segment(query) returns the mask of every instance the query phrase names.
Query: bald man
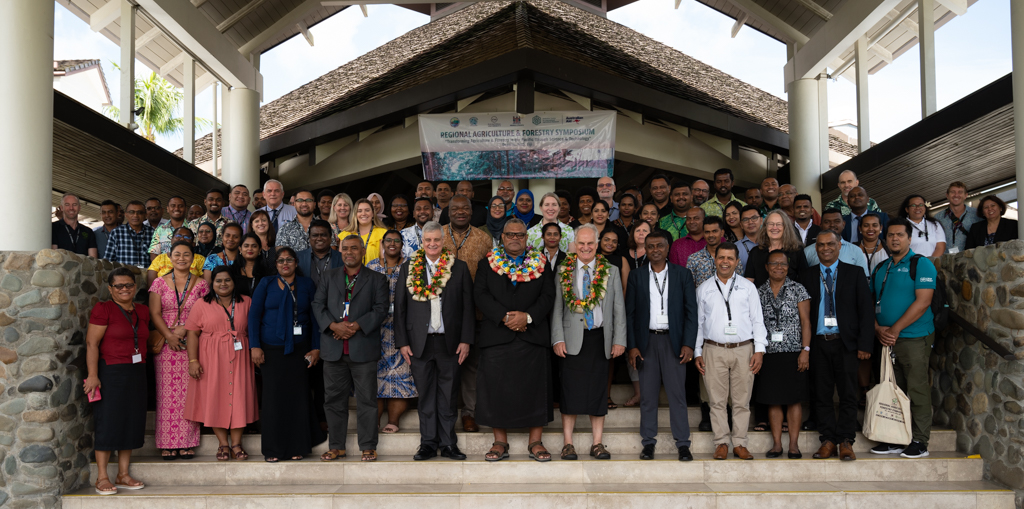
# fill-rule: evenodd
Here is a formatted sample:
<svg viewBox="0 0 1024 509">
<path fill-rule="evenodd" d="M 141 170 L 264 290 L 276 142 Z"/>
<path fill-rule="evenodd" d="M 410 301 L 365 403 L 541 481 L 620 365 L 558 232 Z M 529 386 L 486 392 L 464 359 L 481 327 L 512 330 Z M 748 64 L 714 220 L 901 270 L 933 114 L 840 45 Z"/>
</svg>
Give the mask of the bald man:
<svg viewBox="0 0 1024 509">
<path fill-rule="evenodd" d="M 842 195 L 834 199 L 826 204 L 824 209 L 835 208 L 839 209 L 842 215 L 846 216 L 851 214 L 851 208 L 849 204 L 849 192 L 853 189 L 860 186 L 859 181 L 855 173 L 851 170 L 845 170 L 840 174 L 838 186 Z M 881 212 L 875 200 L 869 198 L 866 211 Z"/>
<path fill-rule="evenodd" d="M 619 208 L 618 203 L 614 201 L 614 195 L 616 191 L 616 185 L 614 180 L 610 177 L 602 177 L 598 179 L 597 186 L 599 197 L 607 203 L 609 207 L 609 214 L 608 221 L 614 221 L 618 219 L 619 215 Z"/>
</svg>

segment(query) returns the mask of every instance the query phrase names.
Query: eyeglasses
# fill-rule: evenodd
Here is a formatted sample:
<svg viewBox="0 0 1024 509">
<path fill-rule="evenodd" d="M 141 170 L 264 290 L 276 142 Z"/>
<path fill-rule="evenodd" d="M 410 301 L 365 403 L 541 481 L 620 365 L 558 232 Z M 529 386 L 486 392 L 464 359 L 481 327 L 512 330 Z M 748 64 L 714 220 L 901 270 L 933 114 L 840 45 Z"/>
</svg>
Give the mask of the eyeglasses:
<svg viewBox="0 0 1024 509">
<path fill-rule="evenodd" d="M 177 234 L 172 237 L 174 239 L 178 239 L 193 240 L 193 236 L 189 235 L 188 235 Z"/>
<path fill-rule="evenodd" d="M 403 244 L 403 240 L 400 238 L 386 238 L 381 240 L 381 242 L 385 244 Z"/>
<path fill-rule="evenodd" d="M 926 205 L 922 203 L 923 204 L 910 204 L 906 207 L 911 208 L 925 208 L 926 206 Z"/>
<path fill-rule="evenodd" d="M 121 290 L 130 289 L 134 288 L 136 286 L 135 283 L 124 283 L 120 284 L 116 284 L 110 286 L 117 290 Z"/>
<path fill-rule="evenodd" d="M 126 215 L 145 215 L 146 212 L 142 210 L 127 210 L 129 211 L 125 211 Z"/>
<path fill-rule="evenodd" d="M 285 258 L 280 258 L 276 260 L 276 263 L 280 265 L 281 264 L 290 264 L 296 262 L 295 258 L 289 257 L 283 257 Z"/>
<path fill-rule="evenodd" d="M 315 203 L 315 200 L 313 199 L 295 199 L 294 202 L 297 203 Z"/>
<path fill-rule="evenodd" d="M 510 239 L 524 239 L 527 235 L 527 233 L 523 232 L 519 233 L 515 232 L 509 233 L 507 232 L 502 234 L 506 236 Z"/>
<path fill-rule="evenodd" d="M 515 188 L 502 186 L 498 188 L 498 191 L 513 191 L 514 189 Z"/>
<path fill-rule="evenodd" d="M 741 219 L 741 222 L 746 223 L 752 223 L 757 221 L 762 218 L 755 216 L 751 217 Z"/>
<path fill-rule="evenodd" d="M 612 183 L 605 183 L 601 184 L 598 184 L 597 187 L 600 188 L 605 188 L 614 187 L 614 184 Z"/>
</svg>

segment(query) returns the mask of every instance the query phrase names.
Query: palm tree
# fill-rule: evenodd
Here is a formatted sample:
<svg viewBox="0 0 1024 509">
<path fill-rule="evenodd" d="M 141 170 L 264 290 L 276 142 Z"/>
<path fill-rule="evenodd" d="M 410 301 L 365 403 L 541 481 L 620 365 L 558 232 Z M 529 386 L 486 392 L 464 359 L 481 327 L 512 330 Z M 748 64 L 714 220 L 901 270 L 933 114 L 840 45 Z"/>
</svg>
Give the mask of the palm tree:
<svg viewBox="0 0 1024 509">
<path fill-rule="evenodd" d="M 169 82 L 152 71 L 147 79 L 135 78 L 135 106 L 142 109 L 141 113 L 136 120 L 141 130 L 141 135 L 150 141 L 155 142 L 156 135 L 163 135 L 182 134 L 184 125 L 181 117 L 180 105 L 184 97 L 184 93 L 176 88 Z M 195 125 L 197 129 L 206 129 L 212 127 L 212 122 L 206 118 L 195 117 Z M 111 105 L 105 109 L 106 114 L 115 121 L 119 121 L 120 112 L 118 107 Z M 113 62 L 114 67 L 119 70 L 119 66 Z"/>
</svg>

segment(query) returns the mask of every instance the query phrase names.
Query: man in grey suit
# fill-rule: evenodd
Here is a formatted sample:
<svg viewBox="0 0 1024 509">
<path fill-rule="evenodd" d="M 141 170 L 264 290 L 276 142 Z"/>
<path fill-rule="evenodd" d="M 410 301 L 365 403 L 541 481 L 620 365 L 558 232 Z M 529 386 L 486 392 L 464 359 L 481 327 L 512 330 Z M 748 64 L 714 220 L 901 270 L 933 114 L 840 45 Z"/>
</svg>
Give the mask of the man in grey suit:
<svg viewBox="0 0 1024 509">
<path fill-rule="evenodd" d="M 419 396 L 418 408 L 421 443 L 413 460 L 424 460 L 437 456 L 439 446 L 441 456 L 459 460 L 467 459 L 459 449 L 455 429 L 461 364 L 465 361 L 474 339 L 475 313 L 473 301 L 473 283 L 466 263 L 455 258 L 454 253 L 443 249 L 442 226 L 430 220 L 422 228 L 422 246 L 402 267 L 398 277 L 399 284 L 395 296 L 395 343 L 411 368 Z"/>
<path fill-rule="evenodd" d="M 357 423 L 358 439 L 363 461 L 375 461 L 378 437 L 377 394 L 377 364 L 381 356 L 381 340 L 380 327 L 387 315 L 389 304 L 389 290 L 386 276 L 363 267 L 362 262 L 364 251 L 362 240 L 356 235 L 351 235 L 340 242 L 344 267 L 332 269 L 325 273 L 317 289 L 312 308 L 316 321 L 321 331 L 321 358 L 324 362 L 325 408 L 329 431 L 329 450 L 321 456 L 322 461 L 330 461 L 345 456 L 348 421 L 348 398 L 354 386 L 357 406 Z"/>
<path fill-rule="evenodd" d="M 610 459 L 610 454 L 602 443 L 604 418 L 608 410 L 608 363 L 625 352 L 626 340 L 626 321 L 624 295 L 619 270 L 602 257 L 597 257 L 598 233 L 594 224 L 584 224 L 577 228 L 574 241 L 576 255 L 570 254 L 558 269 L 559 279 L 551 324 L 551 339 L 554 351 L 560 358 L 561 386 L 555 389 L 561 391 L 560 410 L 565 443 L 560 456 L 562 460 L 576 460 L 577 456 L 573 443 L 573 431 L 578 414 L 590 415 L 593 442 L 589 454 L 597 459 Z M 572 271 L 572 289 L 567 298 L 562 282 L 562 273 Z M 575 306 L 575 301 L 584 301 L 584 306 Z"/>
</svg>

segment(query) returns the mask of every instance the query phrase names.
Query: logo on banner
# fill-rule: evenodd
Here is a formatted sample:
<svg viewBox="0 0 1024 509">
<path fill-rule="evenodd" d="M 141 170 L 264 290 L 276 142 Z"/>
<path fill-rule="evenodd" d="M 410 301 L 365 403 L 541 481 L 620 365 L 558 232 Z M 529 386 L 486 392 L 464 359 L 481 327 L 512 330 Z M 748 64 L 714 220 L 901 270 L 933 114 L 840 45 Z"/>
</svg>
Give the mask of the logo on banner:
<svg viewBox="0 0 1024 509">
<path fill-rule="evenodd" d="M 451 126 L 451 127 L 455 128 L 459 126 L 460 122 L 460 120 L 456 117 L 452 117 L 449 122 Z"/>
<path fill-rule="evenodd" d="M 522 126 L 521 118 L 522 117 L 518 115 L 514 115 L 512 118 L 512 126 Z"/>
<path fill-rule="evenodd" d="M 532 123 L 535 125 L 540 125 L 542 121 L 541 117 L 539 116 L 534 116 L 532 119 Z"/>
<path fill-rule="evenodd" d="M 564 119 L 566 123 L 579 123 L 583 120 L 583 116 L 568 116 Z"/>
<path fill-rule="evenodd" d="M 498 117 L 496 116 L 491 116 L 490 118 L 490 122 L 493 124 L 497 124 L 498 122 Z"/>
<path fill-rule="evenodd" d="M 469 120 L 470 125 L 473 126 L 477 126 L 478 122 L 478 119 L 475 117 L 471 117 Z"/>
</svg>

